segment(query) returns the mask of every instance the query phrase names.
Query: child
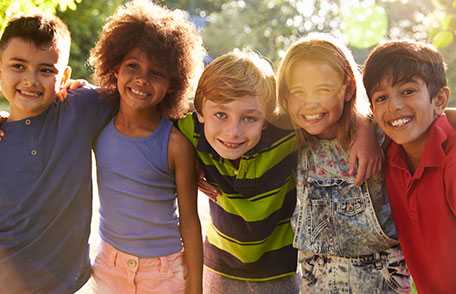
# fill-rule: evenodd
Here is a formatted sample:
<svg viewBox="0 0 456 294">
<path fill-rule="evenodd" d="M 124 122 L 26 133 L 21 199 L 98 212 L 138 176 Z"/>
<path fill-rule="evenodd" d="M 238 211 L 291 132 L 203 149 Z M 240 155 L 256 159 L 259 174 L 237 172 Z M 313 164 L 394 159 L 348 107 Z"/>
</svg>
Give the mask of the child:
<svg viewBox="0 0 456 294">
<path fill-rule="evenodd" d="M 298 262 L 302 278 L 301 293 L 409 293 L 409 279 L 401 251 L 399 247 L 387 197 L 383 190 L 382 176 L 375 176 L 359 187 L 355 186 L 353 177 L 348 174 L 348 154 L 355 131 L 354 124 L 354 116 L 365 99 L 363 88 L 358 85 L 359 75 L 351 53 L 342 45 L 327 35 L 299 40 L 290 47 L 280 65 L 278 73 L 278 99 L 281 107 L 287 111 L 296 129 L 300 147 L 297 174 L 297 205 L 292 219 L 295 236 L 293 244 L 299 251 Z"/>
<path fill-rule="evenodd" d="M 100 234 L 102 242 L 93 266 L 96 293 L 202 293 L 202 252 L 201 229 L 197 213 L 195 163 L 192 147 L 182 134 L 174 128 L 169 118 L 175 118 L 185 111 L 185 104 L 195 70 L 202 65 L 203 49 L 201 40 L 191 23 L 178 11 L 172 11 L 147 1 L 133 1 L 120 8 L 107 22 L 95 47 L 92 51 L 91 60 L 95 70 L 95 80 L 107 95 L 120 100 L 120 110 L 102 132 L 96 143 L 96 155 L 100 201 Z M 176 210 L 176 193 L 179 207 L 179 217 Z"/>
<path fill-rule="evenodd" d="M 456 132 L 442 113 L 447 103 L 449 94 L 445 74 L 445 67 L 442 57 L 435 48 L 421 43 L 402 41 L 391 41 L 377 47 L 371 52 L 364 65 L 364 82 L 377 123 L 392 141 L 387 150 L 386 181 L 394 218 L 398 231 L 399 237 L 407 263 L 419 293 L 456 293 L 456 250 L 456 160 Z"/>
<path fill-rule="evenodd" d="M 265 120 L 271 117 L 275 104 L 275 81 L 273 71 L 269 63 L 255 53 L 235 51 L 218 57 L 206 67 L 199 81 L 194 103 L 197 112 L 178 121 L 178 127 L 192 143 L 197 152 L 199 163 L 204 172 L 207 181 L 218 188 L 221 192 L 210 204 L 211 222 L 208 227 L 204 247 L 204 292 L 213 294 L 222 293 L 298 293 L 299 290 L 295 276 L 297 255 L 292 245 L 293 236 L 290 224 L 290 220 L 296 201 L 293 173 L 296 163 L 296 139 L 292 131 L 280 129 Z M 376 165 L 375 160 L 368 165 Z"/>
<path fill-rule="evenodd" d="M 112 115 L 112 105 L 99 98 L 94 90 L 82 89 L 71 93 L 63 102 L 56 99 L 72 70 L 67 66 L 71 39 L 67 28 L 57 17 L 40 15 L 18 17 L 9 22 L 0 39 L 0 83 L 3 94 L 10 103 L 10 115 L 7 121 L 1 125 L 8 135 L 0 142 L 0 283 L 2 293 L 73 293 L 85 283 L 90 275 L 89 250 L 88 242 L 92 205 L 91 160 L 91 146 L 96 136 Z"/>
</svg>

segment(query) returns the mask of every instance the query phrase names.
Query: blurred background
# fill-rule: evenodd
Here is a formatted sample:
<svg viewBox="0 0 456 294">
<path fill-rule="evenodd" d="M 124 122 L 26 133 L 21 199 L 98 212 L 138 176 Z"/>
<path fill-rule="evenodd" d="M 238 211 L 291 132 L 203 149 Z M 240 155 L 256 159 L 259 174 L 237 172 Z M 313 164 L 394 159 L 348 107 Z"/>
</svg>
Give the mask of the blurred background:
<svg viewBox="0 0 456 294">
<path fill-rule="evenodd" d="M 453 94 L 450 102 L 450 106 L 456 106 L 456 45 L 455 37 L 456 31 L 456 0 L 295 0 L 243 0 L 237 1 L 215 0 L 173 0 L 158 2 L 169 7 L 186 11 L 189 17 L 201 32 L 208 52 L 207 62 L 214 58 L 235 48 L 251 48 L 268 57 L 276 67 L 285 50 L 294 40 L 311 32 L 328 32 L 343 38 L 353 51 L 356 59 L 361 65 L 371 48 L 383 40 L 402 38 L 429 42 L 435 45 L 444 56 L 448 66 L 448 81 Z M 73 70 L 72 77 L 90 80 L 91 70 L 87 63 L 89 51 L 93 46 L 104 22 L 124 0 L 2 0 L 0 6 L 0 32 L 2 31 L 8 18 L 17 14 L 31 12 L 35 9 L 45 10 L 56 14 L 68 25 L 72 35 L 72 43 L 70 63 Z M 0 97 L 0 110 L 7 109 L 6 101 Z"/>
</svg>

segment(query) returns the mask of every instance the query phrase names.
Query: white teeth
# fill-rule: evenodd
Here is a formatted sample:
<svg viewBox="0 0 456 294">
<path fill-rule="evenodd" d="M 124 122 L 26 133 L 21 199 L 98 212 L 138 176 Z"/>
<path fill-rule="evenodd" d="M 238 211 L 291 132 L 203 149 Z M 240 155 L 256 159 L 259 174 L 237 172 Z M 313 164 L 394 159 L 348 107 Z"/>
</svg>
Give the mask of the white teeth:
<svg viewBox="0 0 456 294">
<path fill-rule="evenodd" d="M 320 114 L 304 115 L 304 118 L 307 120 L 316 120 L 322 118 L 324 114 L 320 113 Z"/>
<path fill-rule="evenodd" d="M 39 92 L 30 92 L 22 90 L 20 90 L 20 93 L 24 95 L 37 97 L 41 95 L 41 93 Z"/>
<path fill-rule="evenodd" d="M 394 120 L 389 123 L 394 127 L 400 127 L 406 124 L 412 120 L 409 118 L 401 118 Z"/>
<path fill-rule="evenodd" d="M 131 90 L 134 94 L 142 96 L 147 96 L 147 93 L 145 93 L 141 91 L 137 90 L 133 88 L 131 88 Z"/>
<path fill-rule="evenodd" d="M 243 144 L 244 143 L 231 143 L 223 142 L 224 141 L 220 142 L 227 147 L 230 148 L 236 148 Z"/>
</svg>

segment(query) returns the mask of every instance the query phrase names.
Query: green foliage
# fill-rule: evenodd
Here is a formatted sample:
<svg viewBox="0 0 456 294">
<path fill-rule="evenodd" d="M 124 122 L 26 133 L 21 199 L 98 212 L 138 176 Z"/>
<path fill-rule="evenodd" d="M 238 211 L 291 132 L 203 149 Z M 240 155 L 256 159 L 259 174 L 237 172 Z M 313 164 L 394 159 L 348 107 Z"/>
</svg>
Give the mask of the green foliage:
<svg viewBox="0 0 456 294">
<path fill-rule="evenodd" d="M 342 10 L 342 27 L 343 35 L 347 42 L 354 47 L 361 48 L 366 48 L 371 47 L 379 43 L 386 35 L 388 28 L 388 20 L 385 9 L 382 7 L 373 3 L 367 3 L 363 5 L 350 6 Z"/>
<path fill-rule="evenodd" d="M 20 14 L 25 14 L 32 13 L 37 10 L 46 12 L 54 14 L 57 10 L 63 11 L 67 9 L 76 10 L 76 4 L 81 2 L 83 0 L 2 0 L 0 7 L 0 32 L 2 32 L 6 25 L 9 18 L 13 17 Z"/>
<path fill-rule="evenodd" d="M 108 17 L 114 13 L 115 9 L 125 1 L 119 0 L 104 1 L 104 0 L 87 0 L 82 2 L 78 5 L 77 10 L 67 10 L 63 12 L 58 12 L 57 14 L 67 25 L 71 31 L 72 39 L 71 52 L 69 64 L 72 68 L 72 77 L 90 80 L 91 71 L 87 63 L 90 51 L 90 49 L 94 46 L 103 25 Z"/>
</svg>

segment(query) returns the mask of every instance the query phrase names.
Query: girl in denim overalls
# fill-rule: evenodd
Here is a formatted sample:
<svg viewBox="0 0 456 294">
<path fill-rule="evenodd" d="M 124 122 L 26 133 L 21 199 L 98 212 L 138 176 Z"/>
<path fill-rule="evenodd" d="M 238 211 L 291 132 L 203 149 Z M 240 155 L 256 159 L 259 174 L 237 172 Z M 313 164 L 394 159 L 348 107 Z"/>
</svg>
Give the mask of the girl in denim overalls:
<svg viewBox="0 0 456 294">
<path fill-rule="evenodd" d="M 301 148 L 297 171 L 297 204 L 292 221 L 295 234 L 294 246 L 299 249 L 298 267 L 302 278 L 301 293 L 409 293 L 409 275 L 401 252 L 381 176 L 373 177 L 359 186 L 354 186 L 354 179 L 348 172 L 348 152 L 356 127 L 353 114 L 360 110 L 366 94 L 359 82 L 359 74 L 352 56 L 346 47 L 339 45 L 337 41 L 323 35 L 318 37 L 299 40 L 289 48 L 279 69 L 278 80 L 278 95 L 280 106 L 287 111 L 296 130 Z"/>
</svg>

